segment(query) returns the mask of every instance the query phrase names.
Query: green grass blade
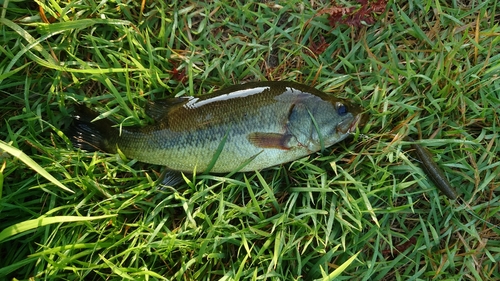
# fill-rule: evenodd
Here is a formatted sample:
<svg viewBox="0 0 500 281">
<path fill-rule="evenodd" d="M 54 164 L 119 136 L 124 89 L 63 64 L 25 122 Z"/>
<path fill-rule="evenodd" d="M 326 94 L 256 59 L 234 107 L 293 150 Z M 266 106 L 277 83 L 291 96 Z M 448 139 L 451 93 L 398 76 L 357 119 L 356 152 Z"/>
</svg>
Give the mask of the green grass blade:
<svg viewBox="0 0 500 281">
<path fill-rule="evenodd" d="M 219 143 L 217 148 L 212 157 L 211 160 L 207 166 L 206 171 L 205 169 L 204 174 L 208 174 L 215 165 L 219 157 L 222 152 L 228 137 L 229 132 L 230 130 L 228 129 L 225 133 L 223 137 Z"/>
<path fill-rule="evenodd" d="M 42 34 L 51 33 L 55 33 L 68 30 L 79 29 L 83 29 L 95 25 L 99 24 L 118 25 L 130 25 L 130 22 L 126 20 L 102 19 L 80 19 L 76 20 L 67 22 L 63 22 L 48 24 L 38 25 L 37 30 Z"/>
<path fill-rule="evenodd" d="M 340 276 L 347 268 L 357 257 L 360 253 L 361 252 L 358 252 L 347 260 L 337 268 L 331 273 L 327 276 L 321 279 L 317 279 L 317 280 L 326 281 L 331 281 Z"/>
<path fill-rule="evenodd" d="M 104 215 L 100 216 L 89 217 L 71 216 L 65 216 L 43 217 L 39 218 L 21 222 L 13 225 L 6 228 L 0 232 L 0 242 L 6 241 L 8 239 L 33 229 L 44 226 L 57 223 L 61 223 L 76 222 L 98 220 L 113 217 L 117 215 Z"/>
<path fill-rule="evenodd" d="M 50 174 L 42 167 L 22 151 L 0 140 L 0 149 L 8 153 L 17 158 L 23 162 L 31 168 L 51 182 L 65 191 L 72 193 L 75 193 L 65 186 L 58 180 Z"/>
</svg>

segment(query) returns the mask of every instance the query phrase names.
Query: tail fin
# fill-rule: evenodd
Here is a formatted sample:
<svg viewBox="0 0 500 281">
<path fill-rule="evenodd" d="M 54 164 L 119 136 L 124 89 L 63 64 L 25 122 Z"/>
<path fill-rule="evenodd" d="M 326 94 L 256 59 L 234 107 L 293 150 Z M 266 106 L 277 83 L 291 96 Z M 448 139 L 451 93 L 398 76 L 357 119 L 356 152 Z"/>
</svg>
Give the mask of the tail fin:
<svg viewBox="0 0 500 281">
<path fill-rule="evenodd" d="M 73 117 L 73 121 L 66 133 L 74 146 L 83 150 L 92 151 L 99 151 L 110 152 L 108 148 L 107 141 L 112 134 L 116 129 L 113 127 L 114 123 L 106 119 L 103 119 L 92 122 L 99 114 L 84 106 L 81 105 L 76 108 L 76 113 Z"/>
</svg>

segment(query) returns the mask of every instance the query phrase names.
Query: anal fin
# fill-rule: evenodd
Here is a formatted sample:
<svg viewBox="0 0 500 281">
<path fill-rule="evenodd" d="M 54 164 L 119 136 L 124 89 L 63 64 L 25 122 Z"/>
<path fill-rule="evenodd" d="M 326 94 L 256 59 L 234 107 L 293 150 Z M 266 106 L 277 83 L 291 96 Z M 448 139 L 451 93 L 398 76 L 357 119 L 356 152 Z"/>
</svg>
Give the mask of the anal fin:
<svg viewBox="0 0 500 281">
<path fill-rule="evenodd" d="M 160 175 L 157 181 L 157 188 L 161 190 L 165 189 L 168 187 L 175 187 L 181 183 L 182 181 L 183 183 L 183 178 L 181 173 L 176 171 L 165 169 Z"/>
</svg>

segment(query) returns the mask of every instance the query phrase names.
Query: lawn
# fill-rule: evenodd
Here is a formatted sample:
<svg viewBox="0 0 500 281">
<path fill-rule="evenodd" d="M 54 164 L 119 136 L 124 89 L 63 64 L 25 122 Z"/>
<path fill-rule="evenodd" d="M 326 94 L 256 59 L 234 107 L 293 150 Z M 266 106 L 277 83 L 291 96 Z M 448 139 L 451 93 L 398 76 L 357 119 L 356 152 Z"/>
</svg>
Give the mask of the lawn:
<svg viewBox="0 0 500 281">
<path fill-rule="evenodd" d="M 432 280 L 500 280 L 500 1 L 372 1 L 367 5 L 353 1 L 301 1 L 251 2 L 239 1 L 175 2 L 154 0 L 132 1 L 39 1 L 3 0 L 0 16 L 0 263 L 0 280 Z M 153 121 L 144 113 L 147 102 L 169 97 L 203 95 L 234 84 L 270 80 L 296 81 L 362 105 L 367 121 L 352 137 L 323 151 L 287 164 L 256 172 L 221 174 L 186 174 L 180 185 L 158 190 L 156 182 L 164 168 L 112 154 L 74 149 L 66 134 L 77 104 L 84 104 L 123 126 L 148 124 Z M 461 198 L 449 201 L 425 174 L 406 137 L 411 137 L 428 149 Z"/>
</svg>

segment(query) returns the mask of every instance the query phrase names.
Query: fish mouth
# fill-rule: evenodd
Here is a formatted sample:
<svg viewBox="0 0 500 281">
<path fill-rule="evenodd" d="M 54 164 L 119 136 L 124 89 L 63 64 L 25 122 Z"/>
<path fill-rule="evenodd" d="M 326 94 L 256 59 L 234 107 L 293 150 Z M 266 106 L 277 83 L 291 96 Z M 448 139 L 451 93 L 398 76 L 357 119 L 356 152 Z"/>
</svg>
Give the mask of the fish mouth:
<svg viewBox="0 0 500 281">
<path fill-rule="evenodd" d="M 354 119 L 351 123 L 350 127 L 348 128 L 347 133 L 350 133 L 355 132 L 356 128 L 357 128 L 361 120 L 362 116 L 363 115 L 360 114 L 356 115 Z"/>
<path fill-rule="evenodd" d="M 355 116 L 354 117 L 350 123 L 344 124 L 343 123 L 345 122 L 340 123 L 337 127 L 337 131 L 343 134 L 349 134 L 355 132 L 355 131 L 359 124 L 361 119 L 361 114 L 359 114 Z"/>
<path fill-rule="evenodd" d="M 358 125 L 361 119 L 361 115 L 359 114 L 355 116 L 354 117 L 354 118 L 349 120 L 345 120 L 345 121 L 338 124 L 337 128 L 337 132 L 344 135 L 345 134 L 349 134 L 356 131 L 356 127 L 358 127 Z M 347 122 L 351 120 L 353 120 L 351 122 Z"/>
</svg>

